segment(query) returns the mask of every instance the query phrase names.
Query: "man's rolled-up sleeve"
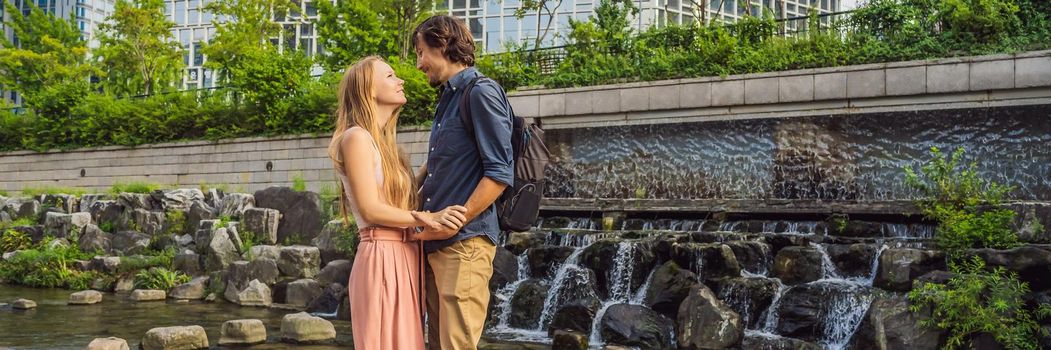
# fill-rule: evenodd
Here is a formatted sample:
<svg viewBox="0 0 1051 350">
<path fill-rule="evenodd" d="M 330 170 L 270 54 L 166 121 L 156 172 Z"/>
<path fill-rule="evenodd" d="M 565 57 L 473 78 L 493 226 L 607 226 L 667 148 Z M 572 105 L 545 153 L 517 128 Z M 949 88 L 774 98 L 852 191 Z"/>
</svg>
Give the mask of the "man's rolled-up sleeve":
<svg viewBox="0 0 1051 350">
<path fill-rule="evenodd" d="M 509 186 L 513 184 L 513 152 L 511 142 L 512 123 L 509 109 L 505 104 L 502 94 L 494 84 L 481 83 L 471 90 L 470 105 L 476 140 L 482 163 L 484 176 Z"/>
</svg>

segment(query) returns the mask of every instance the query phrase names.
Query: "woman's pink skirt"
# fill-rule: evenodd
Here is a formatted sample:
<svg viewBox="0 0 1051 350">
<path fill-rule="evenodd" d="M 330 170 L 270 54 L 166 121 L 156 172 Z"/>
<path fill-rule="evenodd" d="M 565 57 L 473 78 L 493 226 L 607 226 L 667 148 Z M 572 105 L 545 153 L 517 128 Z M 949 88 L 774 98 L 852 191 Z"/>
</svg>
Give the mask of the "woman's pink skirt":
<svg viewBox="0 0 1051 350">
<path fill-rule="evenodd" d="M 358 232 L 360 238 L 349 279 L 348 289 L 354 344 L 354 349 L 367 350 L 380 350 L 423 349 L 423 300 L 421 272 L 421 242 L 405 240 L 411 236 L 405 230 L 381 227 L 365 227 Z"/>
</svg>

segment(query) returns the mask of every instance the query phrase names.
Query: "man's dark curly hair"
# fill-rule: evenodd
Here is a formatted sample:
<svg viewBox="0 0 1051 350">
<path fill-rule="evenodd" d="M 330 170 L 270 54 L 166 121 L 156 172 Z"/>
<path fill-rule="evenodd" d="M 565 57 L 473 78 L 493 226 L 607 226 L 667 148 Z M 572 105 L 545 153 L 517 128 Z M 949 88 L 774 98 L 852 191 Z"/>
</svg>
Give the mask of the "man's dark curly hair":
<svg viewBox="0 0 1051 350">
<path fill-rule="evenodd" d="M 413 43 L 415 47 L 419 40 L 424 40 L 427 46 L 441 50 L 446 58 L 455 63 L 462 63 L 468 66 L 473 66 L 475 61 L 475 46 L 473 38 L 467 26 L 461 21 L 453 17 L 445 15 L 437 15 L 429 18 L 417 26 L 413 34 Z"/>
</svg>

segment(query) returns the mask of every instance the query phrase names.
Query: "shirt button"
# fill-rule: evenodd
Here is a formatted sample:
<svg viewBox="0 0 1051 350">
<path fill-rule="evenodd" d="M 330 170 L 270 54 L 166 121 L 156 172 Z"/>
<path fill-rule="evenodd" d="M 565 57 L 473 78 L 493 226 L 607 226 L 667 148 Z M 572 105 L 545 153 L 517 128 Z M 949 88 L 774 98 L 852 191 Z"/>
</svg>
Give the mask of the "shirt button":
<svg viewBox="0 0 1051 350">
<path fill-rule="evenodd" d="M 426 201 L 429 202 L 432 200 L 429 198 L 427 198 Z"/>
<path fill-rule="evenodd" d="M 428 174 L 428 177 L 432 177 L 434 175 L 432 174 Z"/>
<path fill-rule="evenodd" d="M 430 150 L 430 151 L 434 151 L 435 148 L 433 146 Z"/>
<path fill-rule="evenodd" d="M 437 127 L 441 127 L 441 123 L 439 123 L 438 122 Z"/>
</svg>

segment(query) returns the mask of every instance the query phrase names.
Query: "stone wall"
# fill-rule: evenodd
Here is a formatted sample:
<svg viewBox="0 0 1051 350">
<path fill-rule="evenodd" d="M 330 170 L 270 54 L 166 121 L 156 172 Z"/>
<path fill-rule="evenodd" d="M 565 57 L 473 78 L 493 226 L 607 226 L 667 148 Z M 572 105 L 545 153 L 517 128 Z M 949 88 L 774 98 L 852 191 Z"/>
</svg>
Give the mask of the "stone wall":
<svg viewBox="0 0 1051 350">
<path fill-rule="evenodd" d="M 817 115 L 843 115 L 877 112 L 1051 104 L 1051 50 L 1026 53 L 901 62 L 728 76 L 515 92 L 508 96 L 518 116 L 541 120 L 546 129 L 694 122 L 734 119 L 777 118 Z M 15 193 L 28 186 L 59 186 L 103 190 L 117 181 L 142 180 L 171 185 L 226 184 L 230 190 L 253 191 L 273 185 L 289 185 L 295 176 L 302 176 L 311 191 L 334 185 L 334 177 L 326 152 L 328 135 L 302 135 L 271 138 L 244 138 L 216 142 L 200 141 L 160 144 L 130 148 L 106 147 L 40 153 L 24 151 L 0 153 L 0 190 Z M 412 165 L 419 166 L 426 156 L 427 128 L 407 128 L 400 132 L 399 141 L 411 155 Z"/>
<path fill-rule="evenodd" d="M 89 190 L 104 191 L 116 182 L 140 181 L 185 187 L 195 187 L 203 183 L 211 185 L 226 185 L 228 190 L 250 193 L 270 186 L 290 186 L 295 177 L 301 177 L 306 183 L 309 190 L 318 191 L 325 187 L 336 188 L 332 164 L 327 154 L 329 135 L 300 135 L 271 138 L 254 137 L 226 140 L 218 142 L 202 141 L 157 144 L 132 148 L 118 147 L 103 147 L 41 153 L 23 151 L 0 154 L 0 190 L 18 194 L 24 187 L 56 186 L 85 188 Z M 399 142 L 410 155 L 412 163 L 417 166 L 425 160 L 428 129 L 406 128 L 399 133 Z"/>
</svg>

